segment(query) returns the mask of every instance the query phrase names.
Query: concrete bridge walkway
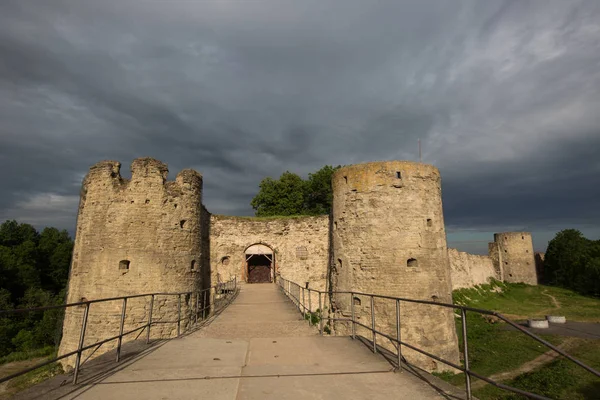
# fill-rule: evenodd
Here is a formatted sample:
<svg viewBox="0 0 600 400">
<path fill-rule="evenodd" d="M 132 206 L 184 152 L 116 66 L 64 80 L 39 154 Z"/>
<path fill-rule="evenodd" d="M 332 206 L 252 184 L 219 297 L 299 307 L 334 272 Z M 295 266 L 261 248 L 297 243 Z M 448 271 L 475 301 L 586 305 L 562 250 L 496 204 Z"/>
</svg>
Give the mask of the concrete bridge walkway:
<svg viewBox="0 0 600 400">
<path fill-rule="evenodd" d="M 67 397 L 79 399 L 327 399 L 433 399 L 442 398 L 431 386 L 409 373 L 394 373 L 390 364 L 380 356 L 372 354 L 369 349 L 360 342 L 347 337 L 320 337 L 316 328 L 309 327 L 292 304 L 274 284 L 247 284 L 241 286 L 240 293 L 233 303 L 207 326 L 194 333 L 168 342 L 150 353 L 100 381 L 83 387 Z"/>
</svg>

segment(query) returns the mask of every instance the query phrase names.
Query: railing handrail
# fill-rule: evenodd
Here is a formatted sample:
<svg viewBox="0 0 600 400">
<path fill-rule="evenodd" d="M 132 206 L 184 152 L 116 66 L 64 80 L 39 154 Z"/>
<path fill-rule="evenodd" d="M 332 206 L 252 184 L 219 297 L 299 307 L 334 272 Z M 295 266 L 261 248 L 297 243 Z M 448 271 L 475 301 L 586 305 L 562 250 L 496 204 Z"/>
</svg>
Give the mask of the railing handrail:
<svg viewBox="0 0 600 400">
<path fill-rule="evenodd" d="M 351 318 L 334 318 L 327 316 L 328 322 L 341 321 L 352 322 L 352 332 L 351 337 L 355 339 L 355 325 L 359 325 L 372 332 L 373 337 L 373 352 L 377 353 L 376 335 L 380 335 L 397 344 L 398 369 L 402 372 L 402 358 L 401 349 L 402 345 L 461 371 L 465 374 L 467 399 L 472 399 L 471 386 L 471 375 L 497 387 L 535 399 L 550 400 L 546 397 L 532 393 L 494 381 L 471 370 L 469 364 L 466 313 L 468 311 L 495 316 L 540 343 L 600 378 L 600 372 L 578 360 L 536 335 L 523 328 L 500 313 L 494 311 L 453 304 L 391 296 L 351 291 L 326 291 L 305 287 L 282 277 L 279 277 L 280 286 L 286 296 L 290 298 L 305 317 L 307 310 L 312 313 L 312 305 L 307 309 L 305 302 L 305 291 L 309 292 L 309 305 L 311 292 L 318 293 L 319 297 L 320 325 L 319 329 L 322 336 L 323 332 L 323 313 L 321 295 L 328 295 L 331 301 L 332 295 L 350 294 Z M 424 304 L 461 310 L 461 318 L 464 355 L 464 367 L 456 365 L 452 362 L 436 356 L 401 340 L 400 325 L 400 302 Z M 375 310 L 372 304 L 375 298 L 394 300 L 396 304 L 396 338 L 375 329 Z M 371 297 L 371 327 L 355 320 L 354 300 L 354 295 Z M 292 284 L 302 291 L 302 299 L 295 297 L 291 291 Z"/>
<path fill-rule="evenodd" d="M 183 292 L 157 292 L 140 294 L 123 296 L 88 300 L 81 302 L 49 306 L 15 309 L 0 309 L 0 315 L 21 313 L 26 312 L 36 312 L 62 308 L 67 308 L 77 306 L 88 305 L 88 304 L 104 302 L 120 300 L 136 298 L 152 296 L 167 295 L 172 296 L 188 294 L 201 293 L 216 288 L 218 288 L 235 280 L 233 279 L 227 282 L 221 282 L 214 286 L 207 288 L 198 290 Z"/>
<path fill-rule="evenodd" d="M 154 325 L 164 323 L 177 323 L 177 337 L 181 335 L 180 327 L 181 321 L 192 320 L 191 315 L 181 317 L 181 295 L 196 295 L 194 311 L 195 319 L 194 324 L 198 319 L 198 314 L 202 311 L 202 319 L 206 317 L 206 310 L 210 308 L 213 303 L 207 304 L 206 293 L 215 288 L 215 296 L 219 289 L 226 288 L 225 299 L 229 299 L 231 292 L 237 291 L 237 281 L 235 277 L 226 282 L 219 282 L 215 285 L 208 288 L 183 292 L 158 292 L 89 300 L 82 302 L 51 306 L 19 309 L 0 310 L 0 316 L 30 312 L 36 312 L 57 309 L 66 309 L 70 307 L 85 306 L 83 316 L 78 349 L 53 358 L 7 376 L 0 378 L 0 384 L 37 369 L 71 356 L 77 355 L 74 371 L 73 384 L 77 383 L 82 352 L 114 340 L 118 340 L 116 361 L 119 363 L 122 338 L 140 330 L 147 329 L 146 342 L 150 343 L 150 328 Z M 119 335 L 100 340 L 92 344 L 84 345 L 88 314 L 91 304 L 107 302 L 120 300 L 124 303 L 121 310 L 120 327 Z M 150 305 L 148 313 L 148 321 L 129 331 L 123 332 L 126 317 L 127 299 L 146 297 L 150 296 Z M 178 296 L 177 310 L 178 318 L 173 321 L 153 321 L 152 315 L 155 296 Z M 201 293 L 203 297 L 203 306 L 199 309 L 199 303 Z"/>
</svg>

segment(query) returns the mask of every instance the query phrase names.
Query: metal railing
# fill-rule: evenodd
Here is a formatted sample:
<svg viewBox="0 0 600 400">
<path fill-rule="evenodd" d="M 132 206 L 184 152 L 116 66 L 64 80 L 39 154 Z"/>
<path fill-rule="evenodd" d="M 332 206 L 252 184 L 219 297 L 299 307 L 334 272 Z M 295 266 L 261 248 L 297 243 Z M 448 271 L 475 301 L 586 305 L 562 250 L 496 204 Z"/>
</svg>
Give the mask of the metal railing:
<svg viewBox="0 0 600 400">
<path fill-rule="evenodd" d="M 458 305 L 424 300 L 419 300 L 351 291 L 322 291 L 305 287 L 281 277 L 278 277 L 278 284 L 284 293 L 296 306 L 305 318 L 312 324 L 313 306 L 312 302 L 313 294 L 318 294 L 318 302 L 319 332 L 323 336 L 324 328 L 324 319 L 328 320 L 328 325 L 336 321 L 345 321 L 351 323 L 351 338 L 356 339 L 356 325 L 361 326 L 372 333 L 372 351 L 377 354 L 377 339 L 378 335 L 391 341 L 396 350 L 397 363 L 399 372 L 402 372 L 402 365 L 403 361 L 402 350 L 403 346 L 459 370 L 465 374 L 465 383 L 467 399 L 472 400 L 471 378 L 475 377 L 496 387 L 534 399 L 547 400 L 551 399 L 494 381 L 475 372 L 470 369 L 467 318 L 467 312 L 493 316 L 499 319 L 593 374 L 600 378 L 600 372 L 576 359 L 555 346 L 510 320 L 501 314 L 493 311 Z M 464 359 L 464 366 L 458 365 L 403 341 L 401 337 L 401 302 L 431 305 L 439 307 L 449 308 L 460 311 Z M 389 335 L 376 329 L 376 320 L 374 304 L 374 299 L 383 299 L 395 301 L 395 318 L 396 328 L 395 337 Z M 337 296 L 344 295 L 350 295 L 351 318 L 334 318 L 329 312 L 326 318 L 323 317 L 323 306 L 333 295 Z M 370 298 L 371 320 L 370 326 L 357 321 L 354 300 L 355 296 L 364 296 Z"/>
<path fill-rule="evenodd" d="M 77 383 L 81 365 L 82 353 L 95 347 L 92 354 L 102 345 L 111 341 L 117 340 L 116 362 L 120 362 L 123 337 L 146 329 L 146 343 L 150 343 L 150 332 L 153 325 L 170 323 L 177 324 L 177 337 L 181 336 L 181 322 L 193 319 L 193 324 L 197 323 L 200 315 L 206 320 L 212 307 L 213 312 L 226 306 L 237 290 L 237 280 L 235 278 L 227 282 L 219 283 L 212 287 L 196 291 L 175 293 L 151 293 L 91 300 L 61 305 L 24 309 L 0 310 L 0 316 L 43 311 L 55 309 L 67 309 L 73 307 L 84 307 L 81 325 L 78 348 L 72 351 L 53 358 L 7 376 L 0 378 L 0 384 L 37 369 L 71 356 L 76 356 L 73 377 L 73 384 Z M 88 345 L 84 345 L 88 321 L 89 312 L 92 304 L 109 302 L 122 300 L 119 331 L 118 335 L 104 339 Z M 148 319 L 146 323 L 134 329 L 124 332 L 124 328 L 127 315 L 127 301 L 136 298 L 149 298 Z M 177 321 L 153 321 L 153 315 L 154 303 L 157 296 L 177 296 Z M 193 314 L 182 317 L 182 296 L 189 296 L 188 302 L 194 299 Z"/>
</svg>

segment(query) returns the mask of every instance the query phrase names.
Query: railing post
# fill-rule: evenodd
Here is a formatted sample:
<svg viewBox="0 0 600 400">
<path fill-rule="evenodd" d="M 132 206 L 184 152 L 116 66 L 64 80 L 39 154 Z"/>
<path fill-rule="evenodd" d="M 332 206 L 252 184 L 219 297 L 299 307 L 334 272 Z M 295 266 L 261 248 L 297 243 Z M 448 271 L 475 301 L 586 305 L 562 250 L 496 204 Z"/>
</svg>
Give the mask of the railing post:
<svg viewBox="0 0 600 400">
<path fill-rule="evenodd" d="M 217 309 L 216 303 L 217 297 L 217 289 L 215 286 L 215 288 L 210 290 L 210 296 L 212 297 L 211 302 L 211 306 L 214 310 L 215 312 Z"/>
<path fill-rule="evenodd" d="M 472 400 L 471 385 L 469 364 L 468 347 L 467 331 L 466 314 L 466 310 L 463 308 L 461 308 L 462 333 L 463 337 L 464 353 L 465 377 L 466 388 L 467 394 L 467 400 Z"/>
<path fill-rule="evenodd" d="M 151 295 L 149 310 L 148 322 L 147 329 L 147 333 L 146 343 L 149 344 L 150 342 L 150 331 L 152 323 L 153 306 L 154 302 L 154 294 Z"/>
<path fill-rule="evenodd" d="M 81 359 L 82 349 L 84 345 L 85 334 L 90 305 L 90 303 L 86 303 L 82 321 L 78 351 L 76 357 L 76 359 L 74 371 L 73 384 L 77 383 Z"/>
<path fill-rule="evenodd" d="M 309 326 L 313 325 L 312 324 L 312 311 L 311 290 L 309 287 L 308 292 L 308 299 L 309 307 L 308 305 L 309 317 Z"/>
<path fill-rule="evenodd" d="M 373 337 L 372 335 L 373 343 L 373 353 L 377 353 L 376 337 L 375 326 L 375 316 L 374 301 L 374 297 L 375 296 L 371 295 L 370 299 L 371 311 L 372 327 L 372 331 Z"/>
<path fill-rule="evenodd" d="M 121 317 L 120 326 L 119 336 L 118 340 L 116 356 L 116 362 L 120 362 L 120 357 L 122 341 L 125 319 L 127 303 L 127 298 L 124 298 L 123 301 Z"/>
<path fill-rule="evenodd" d="M 351 315 L 351 335 L 352 339 L 355 339 L 356 335 L 355 328 L 355 310 L 354 299 L 354 295 L 351 291 L 350 295 Z"/>
<path fill-rule="evenodd" d="M 322 298 L 322 294 L 320 290 L 319 293 L 319 329 L 320 335 L 323 335 L 323 317 Z"/>
<path fill-rule="evenodd" d="M 181 336 L 180 335 L 181 319 L 181 294 L 178 294 L 178 310 L 177 308 L 178 313 L 177 330 L 177 337 Z"/>
<path fill-rule="evenodd" d="M 396 315 L 397 345 L 398 345 L 397 352 L 398 371 L 402 373 L 402 364 L 401 339 L 401 333 L 400 310 L 400 300 L 396 298 Z"/>
<path fill-rule="evenodd" d="M 197 324 L 199 311 L 199 299 L 200 293 L 198 290 L 196 293 L 195 314 L 195 324 Z"/>
<path fill-rule="evenodd" d="M 206 316 L 206 311 L 207 305 L 206 296 L 207 292 L 205 289 L 203 292 L 203 298 L 202 315 L 202 319 L 205 320 Z"/>
<path fill-rule="evenodd" d="M 305 291 L 304 287 L 301 288 L 302 292 L 302 309 L 303 317 L 306 313 L 305 300 Z"/>
</svg>

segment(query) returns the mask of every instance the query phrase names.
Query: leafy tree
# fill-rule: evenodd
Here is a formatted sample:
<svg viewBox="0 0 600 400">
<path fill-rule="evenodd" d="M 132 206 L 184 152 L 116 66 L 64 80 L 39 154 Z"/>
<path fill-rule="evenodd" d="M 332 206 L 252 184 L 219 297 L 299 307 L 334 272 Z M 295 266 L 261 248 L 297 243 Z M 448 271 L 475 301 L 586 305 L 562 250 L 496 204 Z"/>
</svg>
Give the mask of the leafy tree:
<svg viewBox="0 0 600 400">
<path fill-rule="evenodd" d="M 301 215 L 313 215 L 328 214 L 331 210 L 333 197 L 331 183 L 331 178 L 334 171 L 340 167 L 325 166 L 314 173 L 309 174 L 308 180 L 304 180 L 296 174 L 286 171 L 278 180 L 268 177 L 262 180 L 259 186 L 259 193 L 252 199 L 251 204 L 255 211 L 256 216 L 278 216 Z"/>
<path fill-rule="evenodd" d="M 305 188 L 306 184 L 301 177 L 286 170 L 277 181 L 269 177 L 262 180 L 259 186 L 260 188 L 259 192 L 250 203 L 256 211 L 256 216 L 273 216 L 277 215 L 282 216 L 299 215 L 304 213 L 304 206 Z"/>
<path fill-rule="evenodd" d="M 593 241 L 585 238 L 580 231 L 573 229 L 560 230 L 550 242 L 545 255 L 544 266 L 544 275 L 548 283 L 572 289 L 584 294 L 600 296 L 600 241 Z"/>
<path fill-rule="evenodd" d="M 309 174 L 307 185 L 306 200 L 306 212 L 313 215 L 328 214 L 331 212 L 333 200 L 332 181 L 332 174 L 341 166 L 334 167 L 327 165 L 314 173 Z"/>
<path fill-rule="evenodd" d="M 73 242 L 66 230 L 60 231 L 54 228 L 45 228 L 40 235 L 30 224 L 20 224 L 15 221 L 7 221 L 0 225 L 0 309 L 27 308 L 63 304 L 73 246 Z M 14 351 L 25 351 L 59 343 L 63 316 L 63 310 L 48 310 L 43 312 L 34 312 L 16 315 L 0 316 L 0 357 Z"/>
<path fill-rule="evenodd" d="M 46 288 L 56 293 L 66 286 L 68 278 L 68 272 L 73 249 L 73 242 L 66 230 L 59 231 L 57 228 L 45 228 L 40 235 L 39 246 L 40 255 L 48 264 L 41 266 L 41 272 Z"/>
</svg>

